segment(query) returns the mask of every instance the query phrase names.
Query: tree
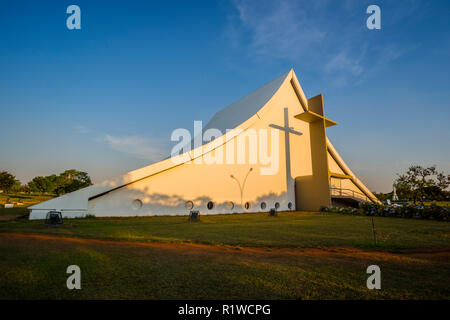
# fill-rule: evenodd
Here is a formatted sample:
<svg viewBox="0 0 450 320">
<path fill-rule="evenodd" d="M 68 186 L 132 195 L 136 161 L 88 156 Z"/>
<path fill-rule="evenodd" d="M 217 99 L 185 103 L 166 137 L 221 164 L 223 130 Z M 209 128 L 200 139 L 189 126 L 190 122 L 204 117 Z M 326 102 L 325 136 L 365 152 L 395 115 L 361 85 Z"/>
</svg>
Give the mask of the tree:
<svg viewBox="0 0 450 320">
<path fill-rule="evenodd" d="M 13 185 L 10 189 L 11 192 L 16 193 L 21 192 L 22 190 L 22 186 L 20 181 L 16 179 Z"/>
<path fill-rule="evenodd" d="M 412 200 L 412 195 L 410 183 L 407 182 L 399 178 L 399 179 L 396 180 L 395 184 L 397 195 L 398 195 L 399 199 L 406 200 Z"/>
<path fill-rule="evenodd" d="M 91 180 L 89 176 L 86 172 L 78 171 L 73 177 L 72 181 L 67 186 L 65 191 L 68 192 L 72 192 L 76 190 L 90 186 L 92 184 Z"/>
<path fill-rule="evenodd" d="M 54 175 L 49 175 L 51 176 L 38 176 L 34 178 L 28 183 L 29 187 L 32 192 L 47 193 L 53 193 L 57 187 L 56 181 L 58 176 Z"/>
<path fill-rule="evenodd" d="M 423 195 L 425 199 L 440 200 L 442 199 L 442 190 L 436 185 L 431 186 L 425 187 L 423 191 L 424 193 Z"/>
<path fill-rule="evenodd" d="M 437 186 L 442 190 L 446 190 L 450 184 L 450 175 L 447 175 L 447 177 L 444 173 L 440 172 L 442 173 L 438 173 L 436 177 L 438 182 L 437 181 Z"/>
<path fill-rule="evenodd" d="M 433 166 L 426 168 L 419 165 L 415 165 L 409 167 L 407 172 L 399 176 L 395 183 L 399 197 L 403 199 L 413 200 L 415 204 L 418 200 L 423 201 L 425 197 L 435 200 L 443 195 L 442 194 L 449 184 L 450 177 L 446 176 L 442 173 L 438 173 L 435 166 Z"/>
<path fill-rule="evenodd" d="M 24 184 L 26 185 L 22 185 L 22 191 L 26 193 L 30 193 L 31 192 L 30 188 L 28 184 Z"/>
<path fill-rule="evenodd" d="M 372 192 L 377 198 L 379 200 L 383 202 L 384 202 L 389 199 L 392 199 L 393 192 L 386 193 L 382 193 Z"/>
<path fill-rule="evenodd" d="M 1 173 L 0 171 L 0 189 L 4 191 L 7 194 L 14 185 L 16 180 L 14 175 L 13 175 L 6 171 L 2 171 Z"/>
<path fill-rule="evenodd" d="M 59 175 L 52 175 L 43 177 L 39 176 L 32 179 L 28 184 L 29 187 L 32 192 L 49 193 L 56 193 L 58 196 L 67 193 L 72 192 L 85 187 L 92 185 L 91 180 L 88 173 L 72 169 L 65 171 Z"/>
<path fill-rule="evenodd" d="M 56 182 L 57 188 L 56 186 L 55 192 L 59 195 L 72 192 L 85 187 L 92 185 L 91 180 L 89 176 L 86 172 L 78 171 L 74 169 L 70 169 L 72 170 L 67 170 L 59 175 L 57 179 L 56 178 Z"/>
</svg>

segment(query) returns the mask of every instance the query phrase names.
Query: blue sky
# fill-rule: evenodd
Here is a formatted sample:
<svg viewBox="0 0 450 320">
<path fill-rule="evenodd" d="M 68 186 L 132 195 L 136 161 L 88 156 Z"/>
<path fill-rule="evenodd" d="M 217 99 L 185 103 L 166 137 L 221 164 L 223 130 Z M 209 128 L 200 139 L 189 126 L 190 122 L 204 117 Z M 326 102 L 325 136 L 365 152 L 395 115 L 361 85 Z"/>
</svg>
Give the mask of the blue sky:
<svg viewBox="0 0 450 320">
<path fill-rule="evenodd" d="M 448 173 L 450 169 L 450 58 L 450 30 L 448 22 L 449 1 L 331 1 L 166 1 L 18 1 L 0 2 L 0 170 L 9 170 L 25 183 L 35 176 L 58 173 L 70 168 L 87 171 L 95 182 L 151 163 L 170 153 L 170 133 L 178 127 L 193 129 L 193 120 L 207 121 L 219 110 L 290 69 L 294 69 L 308 97 L 323 93 L 326 115 L 340 124 L 327 130 L 328 136 L 349 166 L 374 191 L 390 191 L 393 179 L 411 164 L 436 165 Z M 367 30 L 365 9 L 373 3 L 381 7 L 381 30 Z M 66 25 L 66 7 L 76 3 L 81 9 L 81 30 L 67 30 Z"/>
</svg>

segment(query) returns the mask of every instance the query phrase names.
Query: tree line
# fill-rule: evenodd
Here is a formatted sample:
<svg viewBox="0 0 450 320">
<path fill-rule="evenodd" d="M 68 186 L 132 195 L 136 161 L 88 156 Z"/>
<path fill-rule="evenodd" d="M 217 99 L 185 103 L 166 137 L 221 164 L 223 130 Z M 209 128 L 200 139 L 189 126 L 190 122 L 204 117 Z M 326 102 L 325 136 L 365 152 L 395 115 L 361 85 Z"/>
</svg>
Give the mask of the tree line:
<svg viewBox="0 0 450 320">
<path fill-rule="evenodd" d="M 44 193 L 60 195 L 78 190 L 79 189 L 92 185 L 91 179 L 87 173 L 73 169 L 69 169 L 58 175 L 40 176 L 35 177 L 26 184 L 22 184 L 14 175 L 6 171 L 0 171 L 0 189 L 5 193 L 16 193 L 20 192 L 31 193 Z"/>
<path fill-rule="evenodd" d="M 399 174 L 394 184 L 399 199 L 405 201 L 411 201 L 415 204 L 418 202 L 423 202 L 424 200 L 437 201 L 446 201 L 450 200 L 450 193 L 447 189 L 450 184 L 450 175 L 439 172 L 435 166 L 425 167 L 418 165 L 411 165 L 405 173 Z M 384 201 L 388 199 L 392 199 L 393 192 L 388 193 L 381 193 L 375 194 L 380 200 Z"/>
</svg>

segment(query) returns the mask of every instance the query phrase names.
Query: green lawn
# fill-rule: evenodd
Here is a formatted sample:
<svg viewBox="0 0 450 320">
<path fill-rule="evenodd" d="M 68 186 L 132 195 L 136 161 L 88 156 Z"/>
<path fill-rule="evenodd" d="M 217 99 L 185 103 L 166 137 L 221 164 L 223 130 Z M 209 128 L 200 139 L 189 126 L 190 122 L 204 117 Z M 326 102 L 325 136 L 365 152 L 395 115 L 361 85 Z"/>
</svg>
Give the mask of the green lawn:
<svg viewBox="0 0 450 320">
<path fill-rule="evenodd" d="M 6 208 L 0 207 L 0 215 L 24 215 L 31 211 L 24 207 L 20 207 Z"/>
<path fill-rule="evenodd" d="M 65 220 L 63 227 L 53 228 L 45 227 L 42 221 L 30 221 L 22 219 L 0 223 L 0 299 L 265 299 L 450 299 L 450 293 L 450 223 L 444 222 L 377 217 L 375 221 L 378 232 L 379 246 L 375 247 L 372 242 L 371 222 L 368 217 L 295 212 L 281 214 L 277 217 L 270 217 L 265 214 L 253 214 L 202 216 L 200 222 L 188 222 L 186 217 L 167 217 L 84 219 Z M 66 285 L 66 267 L 73 264 L 79 265 L 82 271 L 82 290 L 67 290 Z M 379 265 L 382 273 L 382 290 L 368 290 L 366 286 L 366 268 L 373 264 Z"/>
<path fill-rule="evenodd" d="M 189 222 L 186 216 L 126 218 L 66 219 L 63 226 L 56 228 L 48 228 L 40 221 L 19 220 L 1 223 L 0 232 L 36 233 L 88 238 L 157 242 L 193 242 L 207 244 L 224 244 L 236 246 L 269 247 L 331 247 L 336 246 L 355 247 L 373 250 L 386 249 L 392 251 L 408 251 L 438 248 L 443 249 L 450 248 L 450 224 L 445 222 L 411 219 L 375 217 L 375 224 L 377 231 L 378 247 L 374 246 L 370 217 L 360 216 L 351 216 L 331 213 L 281 212 L 278 217 L 269 217 L 266 213 L 256 214 L 245 214 L 201 216 L 201 222 Z"/>
<path fill-rule="evenodd" d="M 19 217 L 27 215 L 29 211 L 28 209 L 24 207 L 20 207 L 6 208 L 0 207 L 0 222 L 16 219 Z"/>
</svg>

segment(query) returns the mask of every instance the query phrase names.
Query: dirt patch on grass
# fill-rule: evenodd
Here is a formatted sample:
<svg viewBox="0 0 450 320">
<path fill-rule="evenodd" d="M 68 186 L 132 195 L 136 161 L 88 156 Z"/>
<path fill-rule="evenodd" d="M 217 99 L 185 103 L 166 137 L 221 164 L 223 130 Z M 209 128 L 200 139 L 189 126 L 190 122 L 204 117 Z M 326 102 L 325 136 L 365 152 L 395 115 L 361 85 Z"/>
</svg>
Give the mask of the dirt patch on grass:
<svg viewBox="0 0 450 320">
<path fill-rule="evenodd" d="M 0 233 L 0 251 L 5 257 L 0 263 L 3 274 L 0 278 L 0 298 L 87 299 L 296 299 L 446 299 L 450 296 L 447 283 L 450 276 L 450 252 L 444 251 L 413 253 L 397 253 L 365 250 L 351 247 L 283 248 L 246 247 L 189 243 L 123 241 L 40 234 Z M 72 264 L 80 265 L 84 271 L 83 290 L 75 292 L 66 289 L 66 267 Z M 366 285 L 366 267 L 375 264 L 383 270 L 382 290 L 367 290 Z"/>
<path fill-rule="evenodd" d="M 217 254 L 226 253 L 245 256 L 251 255 L 268 257 L 273 256 L 290 256 L 295 257 L 300 256 L 311 257 L 332 258 L 336 257 L 345 258 L 355 258 L 365 260 L 373 259 L 380 260 L 396 260 L 399 262 L 425 262 L 426 260 L 438 262 L 450 262 L 450 250 L 438 250 L 416 253 L 394 253 L 383 251 L 369 251 L 356 248 L 346 247 L 304 248 L 272 248 L 240 247 L 224 245 L 212 245 L 192 243 L 171 243 L 151 242 L 129 241 L 120 241 L 60 236 L 37 234 L 5 233 L 0 233 L 0 238 L 18 238 L 26 240 L 49 241 L 56 241 L 68 243 L 90 244 L 94 244 L 118 246 L 127 246 L 157 248 L 175 251 L 185 254 Z"/>
</svg>

